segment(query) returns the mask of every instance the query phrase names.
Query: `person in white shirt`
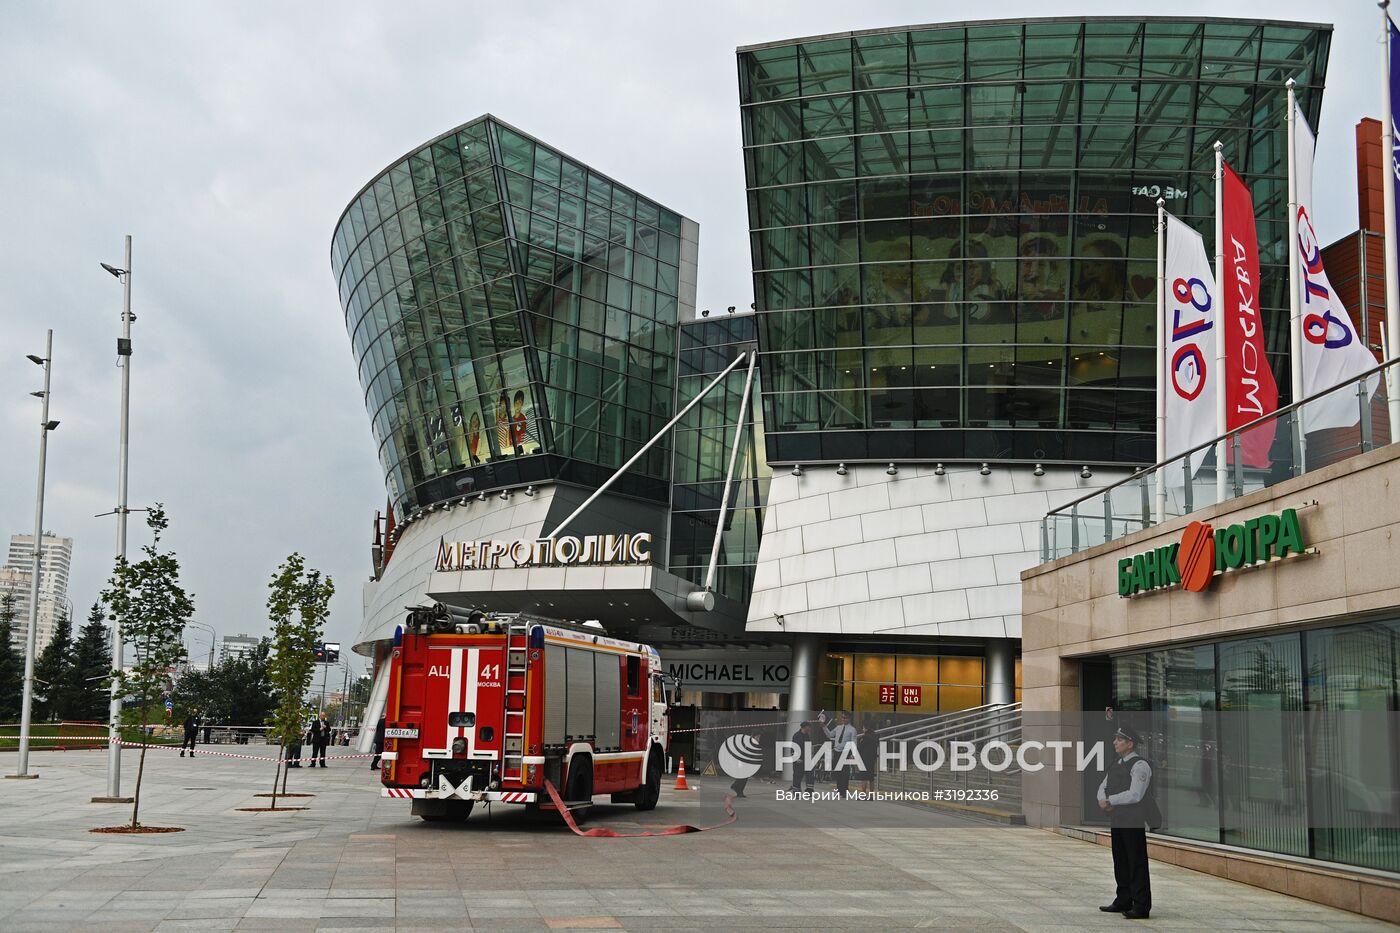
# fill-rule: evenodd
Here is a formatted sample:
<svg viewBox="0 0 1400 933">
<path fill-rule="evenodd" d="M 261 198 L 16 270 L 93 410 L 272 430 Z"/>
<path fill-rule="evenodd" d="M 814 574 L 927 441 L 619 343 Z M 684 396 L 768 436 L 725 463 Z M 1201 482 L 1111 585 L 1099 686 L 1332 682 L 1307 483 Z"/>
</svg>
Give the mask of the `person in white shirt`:
<svg viewBox="0 0 1400 933">
<path fill-rule="evenodd" d="M 850 714 L 845 711 L 838 711 L 834 724 L 823 724 L 824 731 L 832 743 L 833 765 L 837 790 L 844 798 L 850 795 L 849 786 L 851 775 L 851 765 L 840 765 L 842 757 L 853 755 L 856 747 L 857 735 L 855 728 L 850 724 Z"/>
<path fill-rule="evenodd" d="M 1152 789 L 1153 771 L 1150 763 L 1135 751 L 1141 744 L 1140 736 L 1130 725 L 1121 725 L 1112 738 L 1116 756 L 1097 792 L 1098 807 L 1109 814 L 1116 889 L 1114 901 L 1099 908 L 1106 912 L 1121 912 L 1128 919 L 1146 919 L 1152 910 L 1145 825 L 1149 822 L 1156 826 L 1160 819 Z"/>
</svg>

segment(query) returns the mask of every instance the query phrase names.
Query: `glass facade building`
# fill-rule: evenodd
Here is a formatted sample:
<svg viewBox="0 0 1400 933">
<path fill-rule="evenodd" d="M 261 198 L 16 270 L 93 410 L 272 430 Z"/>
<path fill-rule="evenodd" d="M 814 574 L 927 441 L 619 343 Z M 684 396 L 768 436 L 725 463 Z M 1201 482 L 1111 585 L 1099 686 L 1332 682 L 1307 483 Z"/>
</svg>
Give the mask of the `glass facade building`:
<svg viewBox="0 0 1400 933">
<path fill-rule="evenodd" d="M 1286 173 L 1284 135 L 1285 79 L 1296 78 L 1301 109 L 1316 127 L 1332 27 L 1307 24 L 1165 18 L 1107 18 L 953 24 L 857 33 L 749 47 L 738 52 L 743 133 L 769 460 L 775 463 L 966 458 L 1127 464 L 1153 462 L 1156 199 L 1213 241 L 1213 147 L 1217 138 L 1254 193 L 1265 287 L 1260 298 L 1277 384 L 1286 387 Z"/>
<path fill-rule="evenodd" d="M 698 586 L 703 586 L 718 525 L 725 478 L 734 444 L 747 373 L 747 358 L 678 423 L 674 438 L 670 571 Z M 763 449 L 763 424 L 759 405 L 761 378 L 757 369 L 745 420 L 719 549 L 714 592 L 746 606 L 751 595 L 762 532 L 763 510 L 771 477 Z M 742 352 L 754 352 L 756 317 L 751 314 L 728 314 L 683 323 L 680 331 L 678 405 L 693 399 Z"/>
<path fill-rule="evenodd" d="M 693 306 L 697 227 L 676 213 L 488 115 L 421 146 L 380 173 L 353 200 L 335 227 L 331 259 L 391 501 L 400 516 L 469 492 L 545 479 L 595 487 L 662 427 L 674 412 L 677 321 Z M 669 496 L 670 450 L 661 442 L 613 487 L 620 493 L 664 504 Z"/>
<path fill-rule="evenodd" d="M 1160 772 L 1159 796 L 1166 818 L 1165 834 L 1400 872 L 1400 742 L 1393 729 L 1394 713 L 1400 710 L 1400 622 L 1387 619 L 1277 634 L 1261 634 L 1204 644 L 1173 646 L 1114 657 L 1111 664 L 1114 706 L 1127 719 L 1141 713 L 1148 753 Z"/>
</svg>

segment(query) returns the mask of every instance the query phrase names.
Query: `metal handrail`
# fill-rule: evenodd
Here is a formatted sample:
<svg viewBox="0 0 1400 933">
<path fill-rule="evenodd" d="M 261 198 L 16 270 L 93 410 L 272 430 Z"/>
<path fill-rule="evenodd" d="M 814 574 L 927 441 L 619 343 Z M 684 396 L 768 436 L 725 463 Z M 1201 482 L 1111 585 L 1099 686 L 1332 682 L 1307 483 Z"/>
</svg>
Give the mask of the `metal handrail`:
<svg viewBox="0 0 1400 933">
<path fill-rule="evenodd" d="M 915 728 L 920 724 L 907 724 L 903 727 L 880 730 L 877 734 L 885 733 L 886 738 L 901 741 L 917 740 L 939 742 L 960 735 L 975 735 L 980 741 L 1020 734 L 1021 703 L 989 705 L 962 712 L 939 723 L 929 723 L 935 727 L 922 732 Z"/>
<path fill-rule="evenodd" d="M 897 724 L 876 730 L 876 736 L 888 738 L 899 738 L 906 734 L 922 734 L 924 727 L 937 727 L 974 719 L 1005 707 L 1007 704 L 986 704 L 981 706 L 950 713 L 945 713 Z"/>
<path fill-rule="evenodd" d="M 1223 441 L 1234 438 L 1270 420 L 1276 420 L 1297 409 L 1343 388 L 1352 387 L 1377 375 L 1388 368 L 1400 362 L 1400 356 L 1396 356 L 1349 380 L 1270 412 L 1211 440 L 1179 453 L 1168 459 L 1136 470 L 1133 475 L 1106 486 L 1097 489 L 1079 498 L 1066 503 L 1046 513 L 1043 520 L 1047 520 L 1094 499 L 1104 496 L 1114 489 L 1140 480 L 1142 475 L 1155 473 L 1196 453 L 1215 447 Z"/>
</svg>

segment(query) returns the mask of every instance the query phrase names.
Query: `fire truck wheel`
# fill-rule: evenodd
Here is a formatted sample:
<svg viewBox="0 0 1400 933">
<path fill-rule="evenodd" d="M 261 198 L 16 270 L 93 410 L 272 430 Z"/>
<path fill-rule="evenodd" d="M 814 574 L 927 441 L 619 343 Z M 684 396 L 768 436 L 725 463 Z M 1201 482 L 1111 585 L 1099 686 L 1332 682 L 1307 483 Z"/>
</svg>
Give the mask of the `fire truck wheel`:
<svg viewBox="0 0 1400 933">
<path fill-rule="evenodd" d="M 566 792 L 564 796 L 566 803 L 584 802 L 586 806 L 571 807 L 570 811 L 577 823 L 584 822 L 591 810 L 591 803 L 593 795 L 593 771 L 591 758 L 584 756 L 575 756 L 570 763 Z"/>
<path fill-rule="evenodd" d="M 649 762 L 646 783 L 638 792 L 635 804 L 637 811 L 649 811 L 654 809 L 658 803 L 661 789 L 662 771 L 661 755 L 653 751 Z"/>
</svg>

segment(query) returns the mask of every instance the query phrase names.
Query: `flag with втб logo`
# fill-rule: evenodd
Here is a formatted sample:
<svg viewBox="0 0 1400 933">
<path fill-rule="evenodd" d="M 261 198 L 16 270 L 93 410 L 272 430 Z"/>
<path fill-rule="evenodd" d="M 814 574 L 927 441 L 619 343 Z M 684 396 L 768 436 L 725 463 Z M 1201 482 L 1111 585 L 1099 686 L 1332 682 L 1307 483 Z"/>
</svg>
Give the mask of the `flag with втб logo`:
<svg viewBox="0 0 1400 933">
<path fill-rule="evenodd" d="M 1259 312 L 1260 279 L 1256 221 L 1250 193 L 1243 182 L 1227 163 L 1223 163 L 1222 197 L 1223 265 L 1222 280 L 1219 284 L 1222 301 L 1221 318 L 1225 351 L 1226 431 L 1233 430 L 1277 409 L 1277 389 L 1265 350 L 1262 319 Z M 1276 421 L 1269 421 L 1239 436 L 1245 466 L 1267 468 L 1271 463 L 1269 452 L 1276 430 Z M 1227 450 L 1227 456 L 1233 460 L 1232 444 Z"/>
<path fill-rule="evenodd" d="M 1158 353 L 1164 354 L 1165 388 L 1165 457 L 1171 459 L 1216 437 L 1215 399 L 1214 371 L 1216 354 L 1218 291 L 1201 236 L 1171 214 L 1165 213 L 1165 319 L 1160 325 Z M 1194 477 L 1209 451 L 1209 447 L 1191 454 L 1189 474 Z M 1167 470 L 1168 483 L 1176 488 L 1185 484 L 1185 477 L 1180 469 Z"/>
<path fill-rule="evenodd" d="M 1312 214 L 1314 209 L 1312 177 L 1315 149 L 1315 138 L 1303 115 L 1299 113 L 1295 116 L 1294 153 L 1298 237 L 1291 260 L 1299 264 L 1302 329 L 1300 347 L 1303 397 L 1311 396 L 1350 380 L 1376 365 L 1377 361 L 1354 328 L 1348 310 L 1337 296 L 1324 269 L 1320 244 L 1313 227 Z M 1337 391 L 1302 406 L 1303 431 L 1308 432 L 1355 425 L 1361 418 L 1355 391 Z M 1367 397 L 1378 387 L 1379 376 L 1367 380 Z"/>
</svg>

